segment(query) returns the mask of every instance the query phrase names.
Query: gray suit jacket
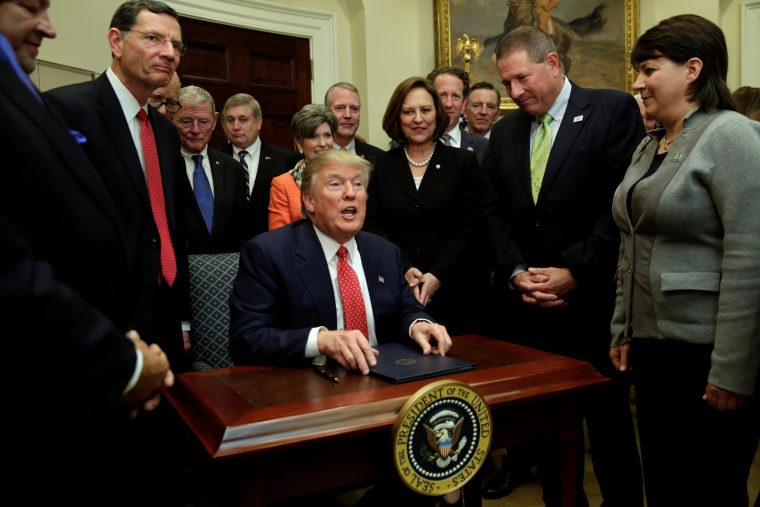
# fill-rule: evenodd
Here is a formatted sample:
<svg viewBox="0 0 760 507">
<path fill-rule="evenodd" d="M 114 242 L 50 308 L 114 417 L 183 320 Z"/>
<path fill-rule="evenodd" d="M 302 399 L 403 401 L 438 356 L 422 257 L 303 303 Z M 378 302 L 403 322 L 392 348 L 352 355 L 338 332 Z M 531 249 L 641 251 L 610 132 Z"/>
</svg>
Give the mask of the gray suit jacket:
<svg viewBox="0 0 760 507">
<path fill-rule="evenodd" d="M 676 340 L 684 342 L 714 344 L 709 382 L 719 387 L 747 395 L 752 394 L 760 362 L 760 211 L 758 164 L 760 157 L 760 124 L 730 111 L 707 113 L 696 111 L 685 119 L 683 132 L 677 137 L 657 170 L 645 178 L 664 130 L 654 130 L 639 145 L 624 179 L 616 191 L 613 202 L 613 217 L 621 232 L 622 243 L 618 268 L 616 304 L 611 326 L 613 347 L 628 342 L 632 337 Z"/>
</svg>

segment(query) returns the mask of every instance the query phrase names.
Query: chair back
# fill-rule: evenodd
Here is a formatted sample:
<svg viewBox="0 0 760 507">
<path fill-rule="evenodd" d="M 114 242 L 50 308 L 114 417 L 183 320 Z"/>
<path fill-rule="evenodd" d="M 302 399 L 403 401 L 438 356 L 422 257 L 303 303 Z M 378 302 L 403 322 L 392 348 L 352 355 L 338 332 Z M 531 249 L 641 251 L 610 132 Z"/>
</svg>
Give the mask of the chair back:
<svg viewBox="0 0 760 507">
<path fill-rule="evenodd" d="M 190 298 L 192 314 L 191 327 L 191 357 L 193 370 L 206 370 L 231 366 L 232 362 L 228 352 L 230 315 L 228 300 L 232 285 L 237 273 L 239 261 L 239 252 L 215 254 L 199 254 L 189 255 Z"/>
</svg>

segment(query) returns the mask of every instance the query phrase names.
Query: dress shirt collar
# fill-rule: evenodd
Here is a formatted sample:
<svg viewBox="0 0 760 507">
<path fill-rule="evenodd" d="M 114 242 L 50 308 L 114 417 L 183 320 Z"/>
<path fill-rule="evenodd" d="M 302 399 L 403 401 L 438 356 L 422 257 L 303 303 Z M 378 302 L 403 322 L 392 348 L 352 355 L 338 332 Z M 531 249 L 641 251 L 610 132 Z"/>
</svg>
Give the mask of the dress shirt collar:
<svg viewBox="0 0 760 507">
<path fill-rule="evenodd" d="M 548 111 L 552 118 L 550 125 L 553 131 L 558 130 L 554 127 L 560 124 L 565 113 L 569 100 L 572 86 L 569 79 L 563 76 L 564 78 L 564 85 L 554 102 Z M 537 123 L 537 118 L 533 121 Z"/>
<path fill-rule="evenodd" d="M 340 148 L 345 148 L 345 150 L 350 152 L 356 155 L 355 138 L 352 138 L 350 142 L 344 147 L 342 147 L 335 143 L 333 143 L 333 149 L 338 150 L 342 149 Z"/>
<path fill-rule="evenodd" d="M 340 243 L 329 237 L 321 231 L 312 223 L 326 259 L 329 262 L 335 258 L 338 249 L 341 245 Z M 349 262 L 353 265 L 353 260 L 357 258 L 358 252 L 358 247 L 355 238 L 351 238 L 348 242 L 342 244 L 347 249 Z"/>
<path fill-rule="evenodd" d="M 122 109 L 125 119 L 129 122 L 138 122 L 135 124 L 139 125 L 139 121 L 136 117 L 140 108 L 142 108 L 148 112 L 145 104 L 141 105 L 113 71 L 110 67 L 106 71 L 106 75 L 116 95 Z"/>
<path fill-rule="evenodd" d="M 232 144 L 233 153 L 234 157 L 239 161 L 239 151 L 246 151 L 249 156 L 254 159 L 256 154 L 260 153 L 261 147 L 261 142 L 260 137 L 257 137 L 253 144 L 241 150 L 241 149 L 233 145 Z"/>
<path fill-rule="evenodd" d="M 457 147 L 462 147 L 461 136 L 462 131 L 459 127 L 458 122 L 455 127 L 445 133 L 450 136 L 451 140 L 450 141 L 450 146 Z"/>
</svg>

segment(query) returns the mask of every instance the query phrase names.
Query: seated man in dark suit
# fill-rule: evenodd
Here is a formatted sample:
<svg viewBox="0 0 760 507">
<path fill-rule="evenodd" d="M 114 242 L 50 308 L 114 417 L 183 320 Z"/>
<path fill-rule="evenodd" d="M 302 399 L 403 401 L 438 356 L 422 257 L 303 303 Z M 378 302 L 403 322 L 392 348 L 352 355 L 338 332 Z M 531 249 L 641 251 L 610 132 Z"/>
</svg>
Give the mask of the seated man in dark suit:
<svg viewBox="0 0 760 507">
<path fill-rule="evenodd" d="M 378 351 L 371 346 L 381 342 L 416 342 L 424 353 L 445 355 L 453 343 L 445 327 L 434 322 L 414 297 L 401 271 L 400 252 L 394 244 L 376 235 L 362 231 L 366 210 L 366 188 L 372 167 L 369 161 L 346 151 L 328 150 L 314 157 L 304 168 L 301 186 L 303 211 L 306 218 L 260 235 L 247 242 L 241 251 L 240 266 L 230 297 L 230 354 L 235 364 L 275 364 L 297 366 L 335 361 L 346 369 L 366 375 L 377 362 Z M 414 493 L 399 482 L 391 481 L 362 498 L 362 506 L 384 505 L 387 499 Z M 353 300 L 344 284 L 345 272 L 354 273 Z M 459 497 L 459 492 L 446 495 Z"/>
<path fill-rule="evenodd" d="M 245 244 L 241 252 L 240 267 L 230 298 L 230 355 L 236 364 L 267 363 L 305 365 L 322 356 L 327 356 L 345 368 L 367 374 L 376 363 L 377 351 L 370 346 L 385 341 L 414 341 L 427 353 L 445 354 L 453 344 L 444 326 L 435 323 L 414 297 L 401 271 L 400 255 L 396 246 L 378 236 L 361 231 L 366 211 L 366 186 L 372 166 L 368 161 L 347 152 L 329 150 L 315 157 L 304 169 L 301 187 L 304 213 L 307 218 L 258 236 Z M 366 318 L 356 327 L 344 326 L 345 315 L 353 310 L 341 304 L 341 293 L 338 283 L 338 251 L 341 246 L 348 248 L 348 260 L 358 276 Z"/>
<path fill-rule="evenodd" d="M 263 119 L 261 107 L 258 101 L 251 95 L 244 93 L 238 93 L 228 98 L 224 105 L 221 115 L 221 124 L 229 143 L 214 147 L 240 161 L 248 171 L 247 184 L 247 200 L 244 217 L 244 240 L 249 239 L 257 234 L 268 230 L 268 209 L 271 181 L 275 177 L 291 169 L 293 165 L 291 152 L 265 142 L 260 135 Z"/>
<path fill-rule="evenodd" d="M 188 254 L 202 254 L 238 252 L 244 242 L 243 217 L 246 195 L 243 166 L 229 155 L 207 147 L 218 117 L 212 96 L 205 89 L 195 86 L 187 86 L 180 89 L 179 100 L 182 107 L 174 116 L 174 122 L 179 130 L 182 156 L 185 163 L 186 178 L 180 178 L 178 186 L 180 210 L 179 214 L 186 238 Z"/>
</svg>

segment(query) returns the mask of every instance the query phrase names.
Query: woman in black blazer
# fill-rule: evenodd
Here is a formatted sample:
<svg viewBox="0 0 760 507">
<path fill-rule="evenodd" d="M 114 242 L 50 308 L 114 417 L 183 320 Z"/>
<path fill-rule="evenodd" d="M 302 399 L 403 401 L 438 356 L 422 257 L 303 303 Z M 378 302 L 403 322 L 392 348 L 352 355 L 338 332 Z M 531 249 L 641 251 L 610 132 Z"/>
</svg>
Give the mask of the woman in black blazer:
<svg viewBox="0 0 760 507">
<path fill-rule="evenodd" d="M 448 115 L 431 82 L 421 77 L 410 77 L 399 84 L 391 97 L 383 119 L 383 128 L 396 144 L 394 148 L 378 156 L 368 190 L 369 197 L 365 230 L 379 234 L 394 242 L 401 249 L 402 265 L 406 279 L 419 302 L 425 305 L 432 316 L 446 326 L 451 335 L 483 331 L 483 303 L 488 290 L 488 274 L 484 236 L 480 227 L 484 185 L 477 159 L 472 151 L 447 146 L 438 141 L 448 126 Z"/>
</svg>

